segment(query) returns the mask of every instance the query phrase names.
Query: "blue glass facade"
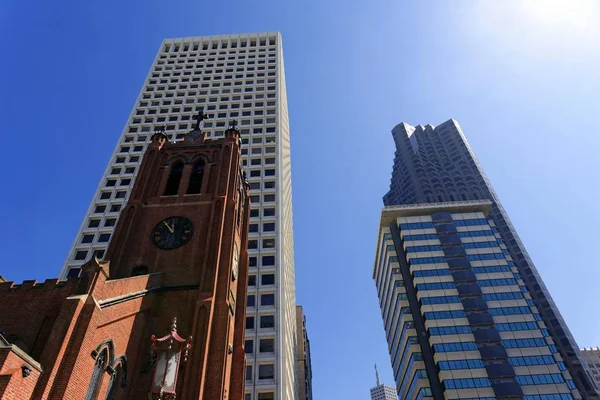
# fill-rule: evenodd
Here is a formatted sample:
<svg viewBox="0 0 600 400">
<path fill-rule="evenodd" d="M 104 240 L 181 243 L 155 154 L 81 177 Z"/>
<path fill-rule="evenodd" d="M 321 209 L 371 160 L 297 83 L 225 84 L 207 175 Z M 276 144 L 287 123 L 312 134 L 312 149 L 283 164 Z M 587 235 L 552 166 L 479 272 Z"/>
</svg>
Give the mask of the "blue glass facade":
<svg viewBox="0 0 600 400">
<path fill-rule="evenodd" d="M 538 309 L 499 233 L 494 233 L 495 222 L 488 218 L 491 201 L 475 201 L 454 204 L 386 207 L 383 212 L 373 274 L 380 303 L 396 388 L 400 399 L 433 398 L 491 398 L 539 396 L 558 396 L 542 398 L 578 399 L 582 397 Z"/>
<path fill-rule="evenodd" d="M 392 131 L 396 147 L 390 190 L 383 198 L 385 206 L 437 203 L 487 199 L 493 202 L 488 217 L 496 223 L 493 229 L 498 231 L 506 241 L 506 253 L 511 255 L 522 279 L 550 332 L 583 397 L 587 399 L 598 399 L 594 384 L 585 373 L 580 352 L 576 343 L 550 295 L 475 155 L 456 121 L 450 120 L 436 127 L 430 125 L 413 127 L 403 123 L 396 126 Z M 428 229 L 432 223 L 424 222 L 408 222 L 400 229 Z M 442 262 L 428 256 L 423 262 Z M 481 232 L 460 232 L 459 236 L 482 233 Z M 461 224 L 478 224 L 481 222 L 475 219 Z M 417 232 L 414 236 L 431 235 Z M 431 240 L 424 238 L 414 238 L 414 240 Z M 501 259 L 500 255 L 487 255 Z"/>
</svg>

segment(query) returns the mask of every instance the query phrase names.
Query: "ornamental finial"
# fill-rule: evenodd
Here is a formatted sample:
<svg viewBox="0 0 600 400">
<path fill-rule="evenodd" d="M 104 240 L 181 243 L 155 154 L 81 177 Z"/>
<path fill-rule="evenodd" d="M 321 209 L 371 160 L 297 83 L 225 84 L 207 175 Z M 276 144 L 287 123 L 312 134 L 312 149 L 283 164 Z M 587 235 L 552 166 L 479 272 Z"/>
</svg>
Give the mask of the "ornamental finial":
<svg viewBox="0 0 600 400">
<path fill-rule="evenodd" d="M 174 317 L 172 321 L 171 327 L 171 331 L 173 332 L 177 332 L 177 317 Z"/>
</svg>

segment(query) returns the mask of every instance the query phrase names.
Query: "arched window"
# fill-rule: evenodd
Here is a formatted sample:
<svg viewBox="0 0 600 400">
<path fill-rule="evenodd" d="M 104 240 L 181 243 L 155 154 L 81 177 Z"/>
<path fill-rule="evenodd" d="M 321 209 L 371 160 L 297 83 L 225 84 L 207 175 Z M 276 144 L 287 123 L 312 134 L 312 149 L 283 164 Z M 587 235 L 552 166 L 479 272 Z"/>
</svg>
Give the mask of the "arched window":
<svg viewBox="0 0 600 400">
<path fill-rule="evenodd" d="M 97 356 L 94 367 L 88 390 L 85 397 L 85 400 L 96 400 L 101 385 L 102 377 L 103 373 L 105 369 L 108 356 L 107 348 L 104 348 L 101 353 Z"/>
<path fill-rule="evenodd" d="M 205 165 L 203 161 L 198 161 L 193 167 L 190 177 L 187 189 L 187 194 L 198 194 L 201 192 L 201 188 L 203 179 Z"/>
<path fill-rule="evenodd" d="M 184 166 L 182 162 L 178 161 L 170 167 L 170 173 L 167 182 L 164 194 L 166 196 L 177 195 L 182 175 Z"/>
<path fill-rule="evenodd" d="M 148 274 L 148 267 L 144 265 L 139 265 L 132 268 L 131 276 L 135 276 L 144 275 Z"/>
<path fill-rule="evenodd" d="M 126 383 L 127 367 L 126 355 L 121 355 L 123 356 L 118 357 L 113 367 L 113 371 L 109 382 L 107 391 L 106 400 L 114 400 L 118 391 L 119 387 L 125 387 Z"/>
</svg>

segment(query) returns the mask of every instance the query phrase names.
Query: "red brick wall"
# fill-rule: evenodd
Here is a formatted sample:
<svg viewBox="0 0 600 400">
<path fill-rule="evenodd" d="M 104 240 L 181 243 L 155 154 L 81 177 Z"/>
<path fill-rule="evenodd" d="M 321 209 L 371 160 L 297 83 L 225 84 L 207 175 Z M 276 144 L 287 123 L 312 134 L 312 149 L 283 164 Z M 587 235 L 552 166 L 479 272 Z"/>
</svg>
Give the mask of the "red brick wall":
<svg viewBox="0 0 600 400">
<path fill-rule="evenodd" d="M 5 400 L 19 400 L 31 398 L 36 384 L 40 376 L 40 371 L 32 366 L 29 362 L 7 348 L 0 348 L 0 399 Z M 32 371 L 28 377 L 23 377 L 21 368 L 26 363 Z"/>
</svg>

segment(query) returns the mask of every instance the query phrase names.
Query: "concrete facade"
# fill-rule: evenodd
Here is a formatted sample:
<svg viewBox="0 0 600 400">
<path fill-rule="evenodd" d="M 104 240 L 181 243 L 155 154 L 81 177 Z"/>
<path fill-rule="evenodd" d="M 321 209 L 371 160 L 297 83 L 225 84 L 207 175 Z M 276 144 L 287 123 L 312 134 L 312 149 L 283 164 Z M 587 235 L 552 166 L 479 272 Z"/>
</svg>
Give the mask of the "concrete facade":
<svg viewBox="0 0 600 400">
<path fill-rule="evenodd" d="M 585 348 L 581 349 L 581 353 L 587 365 L 588 372 L 593 382 L 595 383 L 596 387 L 600 389 L 600 348 Z"/>
<path fill-rule="evenodd" d="M 111 241 L 116 223 L 122 216 L 120 212 L 129 197 L 139 172 L 139 167 L 151 135 L 156 127 L 165 125 L 169 140 L 181 141 L 194 122 L 193 117 L 201 108 L 212 117 L 203 123 L 203 129 L 213 138 L 222 137 L 228 122 L 234 119 L 238 121 L 242 137 L 242 160 L 249 182 L 252 202 L 249 246 L 250 286 L 246 342 L 256 348 L 263 336 L 274 338 L 274 351 L 248 353 L 247 400 L 295 399 L 297 395 L 295 355 L 296 332 L 290 137 L 282 40 L 279 32 L 252 33 L 166 39 L 161 44 L 111 157 L 60 274 L 61 279 L 79 275 L 80 267 L 94 255 L 102 258 Z M 264 295 L 275 295 L 275 305 L 263 305 L 259 300 Z M 275 372 L 273 378 L 258 371 L 272 368 Z"/>
</svg>

